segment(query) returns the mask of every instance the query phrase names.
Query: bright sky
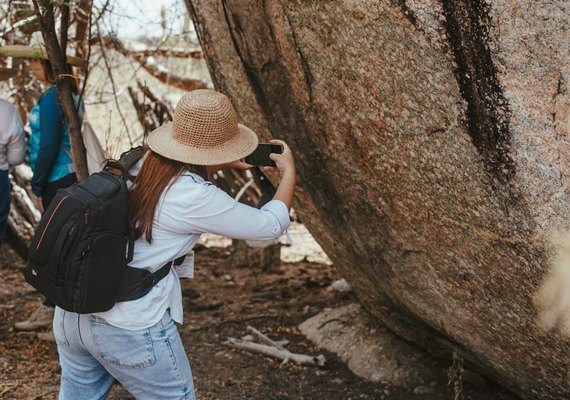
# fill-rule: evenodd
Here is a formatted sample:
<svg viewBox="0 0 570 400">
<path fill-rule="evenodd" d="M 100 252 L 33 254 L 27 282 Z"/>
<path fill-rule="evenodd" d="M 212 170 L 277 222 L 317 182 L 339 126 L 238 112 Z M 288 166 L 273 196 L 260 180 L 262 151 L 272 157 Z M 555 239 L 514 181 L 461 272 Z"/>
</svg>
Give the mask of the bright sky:
<svg viewBox="0 0 570 400">
<path fill-rule="evenodd" d="M 162 25 L 162 11 L 164 8 L 167 23 L 167 27 L 171 34 L 178 34 L 182 32 L 184 24 L 185 17 L 188 13 L 183 0 L 110 0 L 109 7 L 111 12 L 105 20 L 101 28 L 108 32 L 112 32 L 121 38 L 134 38 L 142 36 L 147 37 L 162 37 L 164 33 Z M 97 7 L 101 8 L 106 0 L 95 0 L 94 2 Z"/>
</svg>

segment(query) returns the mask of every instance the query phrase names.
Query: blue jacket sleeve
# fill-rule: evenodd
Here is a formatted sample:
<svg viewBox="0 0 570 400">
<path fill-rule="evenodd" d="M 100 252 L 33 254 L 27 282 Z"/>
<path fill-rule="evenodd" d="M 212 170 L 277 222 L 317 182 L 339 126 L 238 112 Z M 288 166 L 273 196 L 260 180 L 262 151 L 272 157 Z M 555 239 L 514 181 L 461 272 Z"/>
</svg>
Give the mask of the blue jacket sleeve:
<svg viewBox="0 0 570 400">
<path fill-rule="evenodd" d="M 61 107 L 58 93 L 56 87 L 52 87 L 40 98 L 40 145 L 33 177 L 31 183 L 33 193 L 40 197 L 47 182 L 60 148 L 61 137 L 64 130 L 64 115 Z"/>
</svg>

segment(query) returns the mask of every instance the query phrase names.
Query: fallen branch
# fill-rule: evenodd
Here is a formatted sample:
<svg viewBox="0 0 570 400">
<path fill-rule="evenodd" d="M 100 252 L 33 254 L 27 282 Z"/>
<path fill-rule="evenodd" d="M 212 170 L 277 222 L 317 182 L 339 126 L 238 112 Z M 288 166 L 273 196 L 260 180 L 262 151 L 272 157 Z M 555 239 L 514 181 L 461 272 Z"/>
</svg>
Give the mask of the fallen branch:
<svg viewBox="0 0 570 400">
<path fill-rule="evenodd" d="M 12 188 L 11 195 L 11 205 L 7 223 L 8 227 L 7 238 L 11 241 L 12 246 L 23 259 L 27 258 L 28 249 L 32 237 L 34 233 L 34 228 L 40 220 L 41 215 L 32 199 L 31 194 L 30 182 L 32 175 L 31 169 L 26 165 L 20 165 L 13 169 L 9 176 Z"/>
<path fill-rule="evenodd" d="M 155 56 L 181 58 L 203 59 L 203 53 L 200 47 L 187 48 L 179 47 L 169 48 L 157 47 L 149 48 L 149 46 L 143 43 L 139 43 L 130 41 L 128 45 L 123 44 L 118 38 L 108 35 L 101 38 L 94 38 L 90 39 L 91 44 L 100 44 L 103 40 L 103 45 L 109 48 L 116 47 L 123 55 L 141 56 L 146 57 Z"/>
<path fill-rule="evenodd" d="M 17 384 L 12 385 L 14 386 L 10 386 L 5 389 L 1 392 L 0 393 L 0 398 L 4 398 L 4 395 L 9 392 L 19 387 L 20 385 L 19 383 Z"/>
<path fill-rule="evenodd" d="M 326 363 L 325 355 L 311 356 L 303 354 L 293 353 L 286 349 L 280 344 L 274 341 L 249 325 L 247 329 L 258 337 L 267 344 L 260 344 L 249 340 L 230 338 L 222 344 L 230 347 L 249 351 L 263 354 L 267 356 L 282 360 L 282 364 L 286 364 L 290 361 L 303 365 L 323 367 Z"/>
<path fill-rule="evenodd" d="M 153 57 L 146 57 L 135 54 L 129 54 L 130 57 L 136 61 L 150 74 L 161 82 L 174 87 L 188 91 L 199 89 L 204 89 L 209 88 L 210 85 L 204 80 L 189 78 L 173 74 L 165 67 L 156 62 Z"/>
<path fill-rule="evenodd" d="M 41 218 L 41 214 L 29 196 L 26 190 L 15 183 L 12 183 L 12 203 L 20 212 L 26 219 L 29 222 L 34 226 L 38 224 Z"/>
<path fill-rule="evenodd" d="M 255 335 L 259 337 L 262 341 L 271 346 L 273 346 L 281 350 L 286 351 L 287 351 L 282 345 L 274 341 L 253 327 L 251 326 L 247 326 L 246 329 L 251 332 Z"/>
<path fill-rule="evenodd" d="M 161 48 L 147 49 L 141 50 L 134 48 L 136 49 L 129 49 L 129 52 L 134 55 L 147 57 L 154 56 L 172 57 L 179 58 L 185 58 L 202 59 L 203 55 L 202 50 L 198 49 L 171 48 Z"/>
</svg>

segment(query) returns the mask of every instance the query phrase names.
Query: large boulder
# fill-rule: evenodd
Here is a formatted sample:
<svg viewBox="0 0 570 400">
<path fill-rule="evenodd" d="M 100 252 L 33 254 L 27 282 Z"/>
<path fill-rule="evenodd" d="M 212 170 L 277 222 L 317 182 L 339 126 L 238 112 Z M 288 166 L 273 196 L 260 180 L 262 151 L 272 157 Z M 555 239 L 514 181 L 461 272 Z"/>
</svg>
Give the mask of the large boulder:
<svg viewBox="0 0 570 400">
<path fill-rule="evenodd" d="M 298 208 L 303 221 L 357 293 L 365 308 L 398 334 L 440 355 L 460 352 L 470 364 L 527 399 L 569 399 L 567 341 L 555 333 L 546 334 L 538 328 L 532 300 L 548 268 L 551 249 L 547 241 L 551 231 L 568 226 L 569 159 L 569 2 L 553 0 L 391 0 L 383 1 L 249 0 L 187 0 L 216 88 L 230 96 L 242 120 L 264 137 L 284 138 L 295 151 L 299 177 Z"/>
</svg>

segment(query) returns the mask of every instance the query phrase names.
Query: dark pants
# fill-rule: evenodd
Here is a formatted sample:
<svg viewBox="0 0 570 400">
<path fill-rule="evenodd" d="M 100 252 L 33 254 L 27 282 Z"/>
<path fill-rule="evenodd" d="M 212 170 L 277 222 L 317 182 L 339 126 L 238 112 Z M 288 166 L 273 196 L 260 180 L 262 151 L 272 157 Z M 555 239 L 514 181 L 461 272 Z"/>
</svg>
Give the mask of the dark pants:
<svg viewBox="0 0 570 400">
<path fill-rule="evenodd" d="M 47 210 L 48 206 L 55 196 L 58 189 L 66 188 L 72 185 L 77 182 L 77 179 L 75 173 L 72 173 L 56 181 L 48 183 L 44 186 L 42 196 L 42 203 L 44 210 Z"/>
<path fill-rule="evenodd" d="M 5 236 L 6 228 L 10 205 L 10 197 L 11 187 L 8 175 L 8 170 L 0 170 L 0 246 L 3 241 Z"/>
<path fill-rule="evenodd" d="M 78 181 L 74 172 L 62 178 L 53 182 L 48 183 L 44 186 L 42 196 L 42 203 L 44 210 L 47 210 L 48 206 L 55 196 L 58 189 L 66 188 L 72 185 Z M 55 304 L 46 298 L 43 303 L 45 305 L 51 307 L 55 307 Z"/>
</svg>

